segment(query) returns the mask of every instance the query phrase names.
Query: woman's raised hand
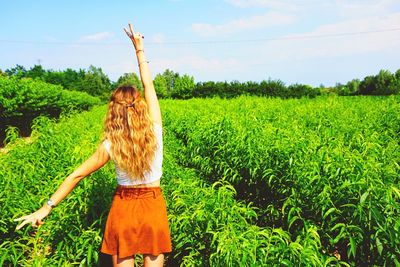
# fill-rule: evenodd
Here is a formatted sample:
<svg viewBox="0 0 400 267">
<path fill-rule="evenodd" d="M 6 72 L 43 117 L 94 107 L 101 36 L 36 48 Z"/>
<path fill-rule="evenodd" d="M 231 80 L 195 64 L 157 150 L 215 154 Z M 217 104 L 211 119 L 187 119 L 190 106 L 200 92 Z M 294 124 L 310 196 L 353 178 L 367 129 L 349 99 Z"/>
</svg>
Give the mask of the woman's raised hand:
<svg viewBox="0 0 400 267">
<path fill-rule="evenodd" d="M 136 51 L 141 50 L 143 50 L 143 43 L 142 39 L 145 37 L 139 33 L 141 32 L 136 32 L 136 34 L 133 30 L 131 23 L 129 23 L 129 32 L 125 27 L 124 30 L 128 36 L 131 40 L 134 46 Z"/>
</svg>

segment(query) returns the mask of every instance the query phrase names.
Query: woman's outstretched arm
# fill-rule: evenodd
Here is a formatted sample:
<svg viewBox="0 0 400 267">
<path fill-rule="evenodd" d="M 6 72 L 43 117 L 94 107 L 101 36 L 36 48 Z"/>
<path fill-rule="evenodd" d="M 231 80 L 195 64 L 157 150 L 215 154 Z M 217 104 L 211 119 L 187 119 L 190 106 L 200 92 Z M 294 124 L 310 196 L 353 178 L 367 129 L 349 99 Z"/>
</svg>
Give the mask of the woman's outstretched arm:
<svg viewBox="0 0 400 267">
<path fill-rule="evenodd" d="M 66 178 L 56 191 L 50 198 L 55 205 L 62 201 L 75 187 L 80 181 L 88 175 L 97 170 L 107 163 L 110 158 L 108 154 L 103 145 L 100 145 L 96 151 L 82 164 L 72 173 Z M 16 219 L 13 221 L 17 221 L 24 220 L 15 228 L 18 230 L 28 223 L 32 223 L 32 226 L 37 227 L 43 223 L 42 219 L 47 216 L 50 212 L 52 208 L 45 203 L 42 207 L 35 212 L 25 216 Z"/>
<path fill-rule="evenodd" d="M 148 62 L 146 59 L 143 42 L 143 36 L 138 32 L 134 32 L 131 24 L 129 22 L 129 31 L 124 28 L 125 32 L 131 40 L 134 46 L 136 53 L 137 60 L 139 68 L 141 80 L 143 85 L 146 102 L 149 108 L 149 112 L 151 117 L 153 121 L 161 125 L 162 125 L 161 113 L 159 104 L 158 100 L 151 75 L 148 64 Z"/>
</svg>

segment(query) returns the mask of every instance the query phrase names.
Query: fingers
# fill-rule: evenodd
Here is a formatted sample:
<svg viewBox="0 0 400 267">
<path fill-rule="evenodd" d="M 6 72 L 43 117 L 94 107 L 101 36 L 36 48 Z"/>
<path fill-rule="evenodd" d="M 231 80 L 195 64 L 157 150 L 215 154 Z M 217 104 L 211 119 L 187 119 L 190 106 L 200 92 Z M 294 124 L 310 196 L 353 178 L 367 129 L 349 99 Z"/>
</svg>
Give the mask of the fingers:
<svg viewBox="0 0 400 267">
<path fill-rule="evenodd" d="M 134 33 L 131 23 L 129 23 L 129 27 L 132 35 L 134 35 Z"/>
<path fill-rule="evenodd" d="M 23 216 L 19 218 L 14 219 L 14 221 L 18 221 L 23 220 L 29 216 L 30 215 L 25 215 L 27 216 Z"/>
<path fill-rule="evenodd" d="M 123 28 L 126 34 L 130 37 L 130 33 L 128 32 L 126 28 Z"/>
<path fill-rule="evenodd" d="M 123 28 L 126 34 L 132 39 L 132 38 L 135 39 L 135 38 L 138 39 L 144 39 L 144 36 L 139 32 L 135 33 L 131 24 L 132 23 L 127 24 L 129 25 L 129 31 L 125 28 Z"/>
<path fill-rule="evenodd" d="M 37 228 L 44 224 L 44 223 L 41 219 L 37 219 L 33 222 L 32 223 L 32 227 Z"/>
<path fill-rule="evenodd" d="M 13 220 L 16 221 L 26 220 L 24 221 L 16 227 L 16 230 L 19 230 L 20 229 L 29 222 L 29 219 L 30 215 L 25 215 L 27 216 L 23 216 L 15 219 Z"/>
<path fill-rule="evenodd" d="M 128 37 L 131 39 L 133 38 L 133 36 L 128 30 L 124 28 L 124 30 Z"/>
<path fill-rule="evenodd" d="M 28 223 L 29 223 L 29 220 L 26 220 L 20 224 L 16 227 L 16 230 L 18 230 L 22 228 L 22 227 Z"/>
<path fill-rule="evenodd" d="M 36 228 L 45 223 L 41 220 L 43 219 L 31 218 L 30 215 L 29 215 L 18 218 L 13 220 L 16 221 L 25 220 L 22 223 L 17 226 L 15 230 L 19 230 L 20 229 L 24 226 L 29 223 L 32 223 L 32 227 Z"/>
</svg>

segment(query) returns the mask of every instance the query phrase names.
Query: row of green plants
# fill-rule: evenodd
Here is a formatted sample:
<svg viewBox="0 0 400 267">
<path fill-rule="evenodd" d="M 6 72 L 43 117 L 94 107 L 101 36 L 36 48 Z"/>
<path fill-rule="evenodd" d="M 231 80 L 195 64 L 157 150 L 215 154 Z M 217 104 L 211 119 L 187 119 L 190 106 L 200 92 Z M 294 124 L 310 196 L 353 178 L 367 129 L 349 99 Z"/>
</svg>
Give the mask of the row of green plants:
<svg viewBox="0 0 400 267">
<path fill-rule="evenodd" d="M 320 237 L 324 251 L 336 255 L 352 266 L 399 266 L 400 250 L 400 160 L 399 138 L 400 126 L 400 96 L 380 97 L 357 96 L 353 97 L 338 97 L 334 95 L 329 97 L 318 97 L 314 99 L 272 99 L 243 96 L 232 100 L 220 99 L 197 99 L 165 102 L 165 114 L 174 114 L 168 127 L 182 143 L 177 154 L 179 163 L 198 170 L 209 182 L 230 182 L 237 192 L 237 198 L 259 207 L 257 224 L 262 227 L 281 228 L 289 233 L 292 239 L 312 225 Z"/>
<path fill-rule="evenodd" d="M 59 123 L 42 115 L 34 120 L 32 136 L 36 140 L 28 146 L 15 139 L 14 148 L 4 155 L 0 155 L 0 214 L 0 266 L 93 266 L 104 263 L 106 258 L 99 252 L 102 235 L 116 182 L 112 162 L 79 183 L 72 193 L 57 206 L 45 220 L 45 224 L 37 229 L 27 226 L 19 231 L 15 231 L 16 223 L 13 219 L 32 212 L 41 207 L 66 177 L 94 151 L 99 143 L 106 106 L 97 106 L 90 111 L 61 117 Z M 257 220 L 256 208 L 251 205 L 235 200 L 236 190 L 227 182 L 208 183 L 197 174 L 196 170 L 178 165 L 176 161 L 178 148 L 182 145 L 169 128 L 175 114 L 164 112 L 164 159 L 162 185 L 167 203 L 173 244 L 173 252 L 167 256 L 167 266 L 269 266 L 273 265 L 286 266 L 328 266 L 340 264 L 346 265 L 322 250 L 319 236 L 314 227 L 310 225 L 293 240 L 289 232 L 279 228 L 261 227 L 254 224 Z M 162 110 L 166 110 L 170 103 L 161 102 Z"/>
<path fill-rule="evenodd" d="M 68 112 L 72 110 L 87 110 L 93 106 L 101 103 L 99 98 L 88 95 L 88 93 L 63 90 L 61 86 L 54 85 L 43 82 L 30 79 L 20 79 L 4 77 L 0 77 L 0 142 L 9 142 L 5 139 L 7 127 L 11 126 L 18 130 L 22 136 L 28 136 L 31 130 L 30 126 L 34 118 L 40 115 L 44 115 L 52 117 L 58 117 L 61 112 Z"/>
<path fill-rule="evenodd" d="M 85 110 L 92 106 L 100 103 L 100 100 L 96 97 L 91 96 L 86 93 L 63 90 L 61 86 L 54 85 L 43 82 L 30 79 L 20 79 L 4 77 L 0 77 L 0 113 L 2 117 L 25 116 L 33 114 L 37 115 L 41 114 L 46 115 L 58 114 L 62 112 L 73 108 Z"/>
<path fill-rule="evenodd" d="M 246 204 L 235 199 L 237 192 L 233 186 L 227 181 L 216 181 L 212 183 L 201 177 L 196 169 L 180 166 L 177 161 L 180 155 L 181 140 L 177 139 L 170 125 L 175 122 L 175 114 L 168 111 L 169 102 L 162 102 L 164 118 L 166 147 L 164 168 L 166 181 L 165 188 L 168 196 L 172 197 L 168 204 L 171 215 L 173 237 L 177 254 L 184 255 L 181 260 L 168 262 L 167 266 L 321 266 L 349 266 L 323 250 L 321 245 L 320 238 L 314 226 L 310 225 L 304 228 L 295 238 L 280 227 L 263 227 L 255 224 L 259 219 L 257 214 L 258 209 L 250 203 Z"/>
</svg>

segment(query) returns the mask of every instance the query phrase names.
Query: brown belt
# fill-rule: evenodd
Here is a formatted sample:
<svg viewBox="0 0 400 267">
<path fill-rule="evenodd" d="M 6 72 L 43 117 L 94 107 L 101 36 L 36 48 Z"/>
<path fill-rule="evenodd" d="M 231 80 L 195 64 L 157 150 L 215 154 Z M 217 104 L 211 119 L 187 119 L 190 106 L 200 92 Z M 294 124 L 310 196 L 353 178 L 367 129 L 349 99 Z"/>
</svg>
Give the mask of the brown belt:
<svg viewBox="0 0 400 267">
<path fill-rule="evenodd" d="M 130 187 L 118 185 L 115 191 L 114 195 L 119 195 L 121 199 L 122 198 L 132 198 L 136 199 L 147 198 L 155 198 L 162 193 L 162 189 L 158 186 L 159 187 Z"/>
</svg>

